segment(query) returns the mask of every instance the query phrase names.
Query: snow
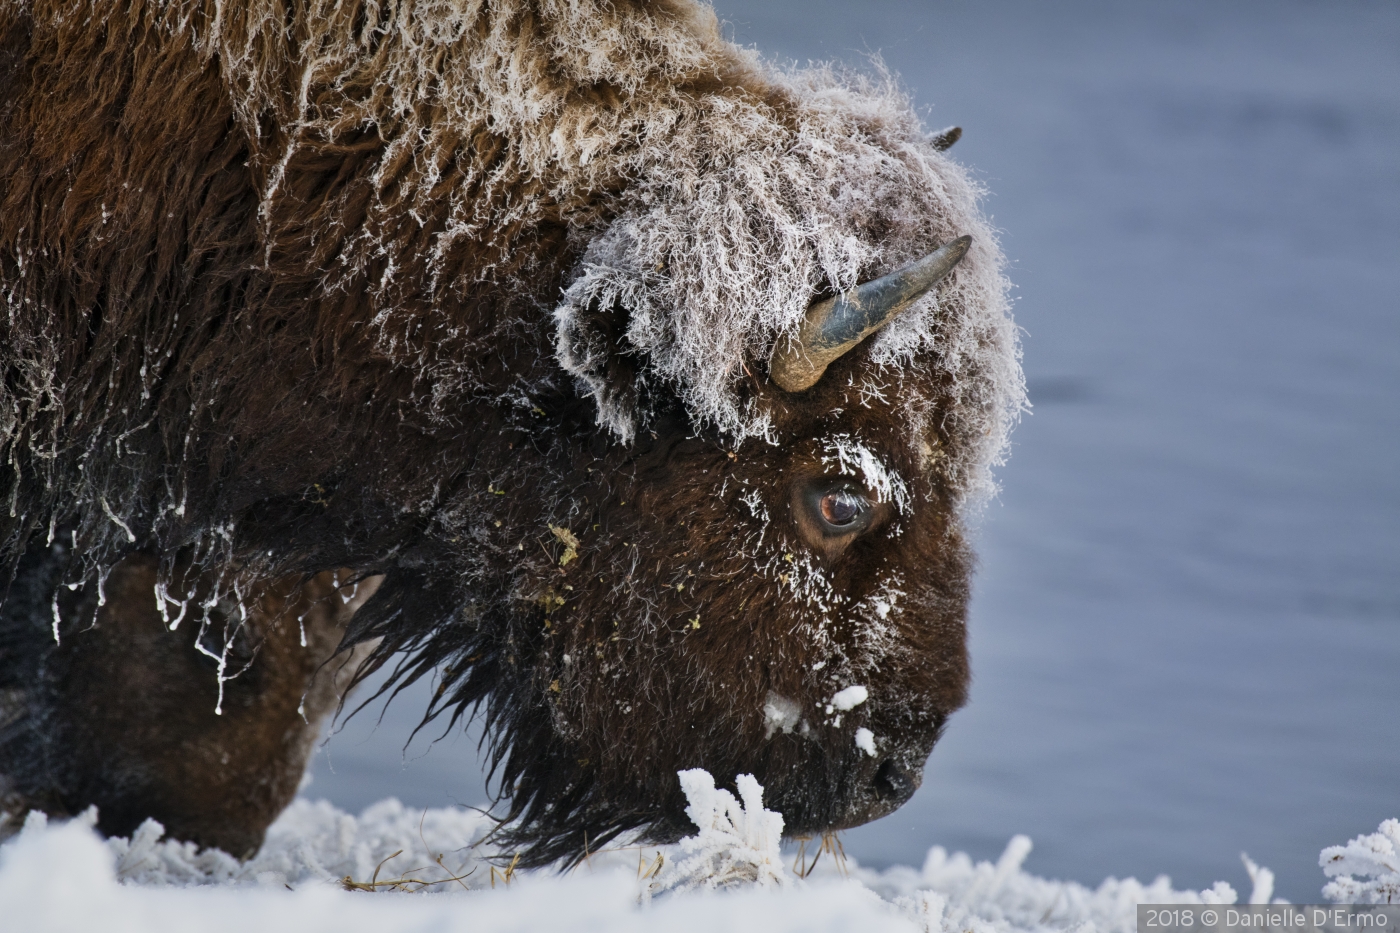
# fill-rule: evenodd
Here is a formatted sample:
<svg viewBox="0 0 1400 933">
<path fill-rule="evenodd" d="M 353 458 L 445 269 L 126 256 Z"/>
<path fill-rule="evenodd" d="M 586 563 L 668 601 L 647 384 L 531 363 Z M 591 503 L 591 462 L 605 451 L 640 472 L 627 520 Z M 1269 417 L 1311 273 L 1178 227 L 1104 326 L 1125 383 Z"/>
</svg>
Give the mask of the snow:
<svg viewBox="0 0 1400 933">
<path fill-rule="evenodd" d="M 920 869 L 902 865 L 879 871 L 862 867 L 831 846 L 832 856 L 788 865 L 781 850 L 782 816 L 762 806 L 762 787 L 748 774 L 736 778 L 737 798 L 698 768 L 679 774 L 698 833 L 672 846 L 625 845 L 595 853 L 571 871 L 516 871 L 486 837 L 493 822 L 480 811 L 460 808 L 411 811 L 395 800 L 383 800 L 354 817 L 323 802 L 296 801 L 273 826 L 259 855 L 243 864 L 224 853 L 163 839 L 160 825 L 149 820 L 130 838 L 101 839 L 93 829 L 95 812 L 58 824 L 31 812 L 19 834 L 0 846 L 0 913 L 9 928 L 45 933 L 199 930 L 397 933 L 401 931 L 709 931 L 922 931 L 926 933 L 1015 933 L 1074 929 L 1078 933 L 1133 933 L 1138 903 L 1236 903 L 1239 894 L 1224 881 L 1202 891 L 1176 890 L 1164 875 L 1149 883 L 1109 878 L 1095 888 L 1036 877 L 1021 867 L 1033 848 L 1030 838 L 1016 835 L 994 863 L 932 847 Z M 1330 899 L 1395 899 L 1400 821 L 1387 820 L 1378 832 L 1323 851 L 1322 865 L 1336 879 L 1323 890 Z M 1251 903 L 1269 901 L 1273 874 L 1244 858 L 1253 886 Z"/>
<path fill-rule="evenodd" d="M 867 728 L 861 727 L 856 730 L 854 737 L 854 741 L 856 746 L 870 756 L 875 757 L 877 753 L 876 746 L 876 738 L 872 731 Z"/>
<path fill-rule="evenodd" d="M 832 697 L 831 705 L 835 710 L 848 711 L 865 702 L 868 698 L 868 689 L 862 685 L 852 685 L 841 690 Z"/>
<path fill-rule="evenodd" d="M 1355 838 L 1343 846 L 1334 846 L 1322 850 L 1319 861 L 1325 873 L 1335 879 L 1323 887 L 1323 895 L 1336 902 L 1355 903 L 1400 903 L 1400 820 L 1388 819 L 1381 824 L 1377 833 Z M 1359 881 L 1354 875 L 1364 876 Z"/>
</svg>

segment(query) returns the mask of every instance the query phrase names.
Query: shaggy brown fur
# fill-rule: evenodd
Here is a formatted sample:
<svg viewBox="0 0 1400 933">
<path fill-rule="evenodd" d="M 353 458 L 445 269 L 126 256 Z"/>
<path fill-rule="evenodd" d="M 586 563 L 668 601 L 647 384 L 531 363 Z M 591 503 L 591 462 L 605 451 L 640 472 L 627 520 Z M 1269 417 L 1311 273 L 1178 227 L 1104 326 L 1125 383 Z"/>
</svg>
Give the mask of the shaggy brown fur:
<svg viewBox="0 0 1400 933">
<path fill-rule="evenodd" d="M 371 664 L 401 658 L 400 681 L 440 668 L 445 686 L 429 715 L 484 712 L 513 838 L 534 864 L 579 854 L 633 828 L 663 839 L 686 829 L 676 770 L 756 774 L 793 833 L 857 824 L 892 810 L 916 787 L 924 760 L 968 683 L 963 624 L 970 561 L 957 516 L 998 450 L 1021 386 L 991 238 L 975 211 L 972 190 L 906 113 L 876 93 L 784 81 L 720 38 L 709 10 L 683 2 L 419 4 L 0 1 L 0 568 L 18 575 L 5 626 L 77 631 L 110 590 L 119 619 L 102 614 L 65 664 L 96 664 L 102 701 L 73 685 L 55 704 L 106 703 L 106 721 L 35 732 L 58 747 L 112 748 L 115 722 L 171 722 L 171 735 L 219 737 L 223 723 L 164 720 L 157 690 L 115 695 L 143 675 L 100 660 L 104 650 L 167 672 L 188 664 L 189 642 L 161 649 L 145 593 L 169 616 L 191 601 L 255 602 L 260 582 L 346 569 L 384 582 L 351 622 L 345 645 L 379 641 Z M 763 378 L 765 357 L 815 295 L 880 272 L 973 227 L 978 244 L 935 302 L 832 366 L 815 389 L 790 397 Z M 81 791 L 53 782 L 65 807 L 96 800 L 113 830 L 157 809 L 150 788 L 187 778 L 201 786 L 164 818 L 208 806 L 233 783 L 257 784 L 261 751 L 228 772 L 165 756 L 154 732 Z M 843 476 L 880 500 L 870 478 L 832 452 L 858 444 L 903 484 L 861 535 L 822 535 L 804 511 L 810 488 Z M 245 850 L 292 789 L 284 776 L 190 836 Z M 291 690 L 278 688 L 259 747 L 305 741 L 282 727 Z M 739 219 L 713 243 L 710 223 L 683 224 L 685 210 L 712 203 Z M 40 652 L 9 639 L 0 669 L 19 681 Z M 808 180 L 764 176 L 822 163 L 836 152 L 817 201 Z M 843 715 L 828 708 L 833 693 L 867 684 L 870 701 Z M 666 138 L 683 138 L 684 173 L 650 153 Z M 243 690 L 193 670 L 180 691 Z M 857 728 L 875 733 L 877 755 L 855 746 Z"/>
<path fill-rule="evenodd" d="M 131 554 L 111 570 L 100 609 L 96 592 L 53 591 L 65 555 L 60 544 L 26 562 L 20 586 L 0 612 L 1 651 L 30 661 L 19 680 L 14 664 L 0 670 L 0 754 L 0 807 L 16 821 L 32 806 L 55 815 L 71 815 L 96 804 L 101 831 L 128 836 L 147 818 L 159 819 L 171 836 L 248 857 L 257 851 L 267 826 L 293 798 L 323 720 L 337 705 L 364 651 L 352 652 L 321 668 L 334 654 L 354 609 L 373 592 L 372 581 L 345 600 L 328 572 L 306 581 L 284 580 L 248 597 L 247 619 L 232 600 L 193 609 L 175 633 L 168 631 L 151 593 L 157 581 L 157 560 L 145 554 Z M 214 580 L 188 581 L 196 601 L 209 598 Z M 220 661 L 236 665 L 239 676 L 220 684 L 216 672 Z M 50 607 L 57 603 L 61 640 L 55 644 Z"/>
</svg>

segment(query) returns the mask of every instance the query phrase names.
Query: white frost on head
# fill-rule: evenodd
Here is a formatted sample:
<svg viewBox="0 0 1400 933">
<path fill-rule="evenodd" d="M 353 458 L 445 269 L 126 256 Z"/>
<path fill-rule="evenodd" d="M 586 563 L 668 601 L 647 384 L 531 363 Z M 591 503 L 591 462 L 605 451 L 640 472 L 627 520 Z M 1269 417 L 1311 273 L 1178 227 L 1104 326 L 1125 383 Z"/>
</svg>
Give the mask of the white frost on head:
<svg viewBox="0 0 1400 933">
<path fill-rule="evenodd" d="M 763 709 L 765 721 L 765 740 L 777 733 L 791 733 L 795 731 L 801 718 L 801 707 L 793 700 L 770 691 L 767 695 Z"/>
<path fill-rule="evenodd" d="M 739 501 L 743 502 L 749 509 L 754 518 L 766 524 L 771 521 L 770 515 L 757 490 L 752 489 L 739 496 Z"/>
<path fill-rule="evenodd" d="M 877 754 L 876 747 L 876 736 L 868 729 L 863 727 L 856 730 L 854 740 L 856 746 L 870 756 L 874 758 Z"/>
<path fill-rule="evenodd" d="M 911 105 L 892 82 L 821 67 L 785 73 L 752 61 L 775 95 L 700 95 L 632 116 L 626 134 L 599 147 L 590 172 L 602 157 L 625 169 L 626 187 L 618 193 L 619 212 L 603 227 L 581 232 L 584 254 L 555 311 L 557 358 L 598 402 L 598 421 L 626 440 L 648 419 L 648 396 L 662 389 L 678 394 L 693 418 L 739 440 L 754 437 L 777 441 L 767 413 L 744 399 L 739 386 L 765 365 L 775 346 L 794 337 L 814 296 L 880 276 L 965 233 L 973 237 L 972 249 L 942 284 L 899 315 L 869 344 L 871 362 L 854 387 L 859 396 L 913 404 L 906 415 L 911 447 L 917 447 L 934 406 L 955 440 L 943 469 L 965 501 L 976 501 L 994 489 L 989 468 L 1000 461 L 1010 427 L 1024 406 L 1024 386 L 996 235 L 978 210 L 982 191 L 961 167 L 933 148 Z M 948 373 L 953 389 L 938 401 L 900 397 L 902 373 Z"/>
<path fill-rule="evenodd" d="M 833 695 L 830 706 L 836 710 L 848 711 L 866 702 L 868 698 L 868 691 L 866 687 L 861 685 L 853 685 L 846 688 Z"/>
<path fill-rule="evenodd" d="M 887 467 L 868 446 L 848 434 L 830 435 L 823 439 L 822 464 L 829 468 L 834 466 L 843 473 L 851 475 L 861 475 L 868 490 L 874 494 L 878 501 L 893 503 L 901 513 L 907 513 L 910 497 L 907 485 L 897 473 Z"/>
</svg>

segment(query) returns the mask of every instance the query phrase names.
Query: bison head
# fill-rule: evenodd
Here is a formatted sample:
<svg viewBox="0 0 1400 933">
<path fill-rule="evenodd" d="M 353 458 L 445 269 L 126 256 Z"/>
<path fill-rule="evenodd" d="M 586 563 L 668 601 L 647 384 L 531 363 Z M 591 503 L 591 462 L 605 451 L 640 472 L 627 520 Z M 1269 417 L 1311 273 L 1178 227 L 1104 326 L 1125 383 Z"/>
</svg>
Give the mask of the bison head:
<svg viewBox="0 0 1400 933">
<path fill-rule="evenodd" d="M 703 421 L 677 394 L 654 390 L 624 353 L 627 306 L 593 307 L 571 323 L 591 344 L 601 383 L 633 393 L 628 404 L 643 412 L 625 440 L 598 433 L 588 407 L 567 391 L 534 412 L 546 428 L 482 450 L 477 474 L 491 477 L 449 525 L 475 556 L 493 555 L 471 569 L 465 607 L 402 672 L 414 676 L 436 663 L 442 678 L 433 714 L 484 705 L 501 793 L 510 798 L 509 842 L 526 845 L 530 863 L 580 856 L 626 830 L 640 829 L 651 839 L 675 839 L 688 828 L 676 772 L 700 766 L 717 775 L 755 774 L 794 834 L 852 827 L 890 813 L 915 793 L 924 763 L 951 713 L 964 703 L 968 679 L 964 626 L 971 558 L 957 517 L 968 488 L 958 453 L 984 440 L 985 424 L 966 418 L 966 385 L 939 365 L 881 366 L 866 339 L 919 299 L 928 300 L 969 249 L 966 235 L 900 269 L 812 304 L 790 336 L 777 340 L 767 368 L 744 366 L 735 404 L 762 428 L 746 441 Z M 391 629 L 385 652 L 415 645 Z"/>
<path fill-rule="evenodd" d="M 941 152 L 950 137 L 927 137 L 901 97 L 821 73 L 751 96 L 742 120 L 733 99 L 706 100 L 630 160 L 626 184 L 593 219 L 568 232 L 568 262 L 552 292 L 555 378 L 500 389 L 460 485 L 433 516 L 435 540 L 456 558 L 450 575 L 400 559 L 351 637 L 383 636 L 379 657 L 403 654 L 402 678 L 436 671 L 441 683 L 432 714 L 484 711 L 500 793 L 510 801 L 506 836 L 533 863 L 580 856 L 626 830 L 671 839 L 687 829 L 676 771 L 701 767 L 723 779 L 752 772 L 794 833 L 853 826 L 893 811 L 919 787 L 923 763 L 969 682 L 964 627 L 971 561 L 960 522 L 965 506 L 990 487 L 989 473 L 1024 396 L 995 237 L 977 209 L 977 187 Z"/>
</svg>

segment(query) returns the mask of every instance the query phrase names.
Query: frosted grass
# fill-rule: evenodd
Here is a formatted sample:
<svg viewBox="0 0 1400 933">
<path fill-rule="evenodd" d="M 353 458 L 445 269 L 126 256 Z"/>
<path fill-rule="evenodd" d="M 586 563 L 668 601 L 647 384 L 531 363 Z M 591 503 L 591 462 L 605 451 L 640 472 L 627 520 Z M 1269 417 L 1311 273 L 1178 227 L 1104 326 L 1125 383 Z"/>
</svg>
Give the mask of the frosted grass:
<svg viewBox="0 0 1400 933">
<path fill-rule="evenodd" d="M 324 802 L 296 801 L 273 826 L 260 853 L 244 864 L 221 852 L 161 838 L 160 824 L 149 820 L 130 838 L 101 839 L 93 829 L 95 812 L 61 824 L 31 812 L 19 834 L 0 847 L 0 913 L 13 928 L 32 931 L 279 930 L 391 933 L 395 931 L 632 930 L 850 930 L 990 933 L 1073 930 L 1077 933 L 1132 933 L 1138 903 L 1237 903 L 1240 894 L 1225 880 L 1199 891 L 1174 889 L 1166 875 L 1149 882 L 1108 878 L 1095 888 L 1036 877 L 1021 867 L 1033 847 L 1030 838 L 1016 835 L 994 863 L 931 847 L 921 868 L 866 869 L 829 846 L 813 860 L 781 851 L 782 816 L 762 806 L 762 788 L 750 775 L 737 778 L 738 799 L 700 769 L 681 774 L 697 833 L 673 846 L 623 845 L 593 854 L 573 871 L 516 871 L 487 838 L 494 821 L 471 808 L 410 810 L 395 800 L 380 801 L 355 817 Z M 1334 879 L 1322 892 L 1331 899 L 1395 901 L 1400 821 L 1387 820 L 1378 832 L 1323 851 L 1320 863 Z M 1253 903 L 1269 902 L 1274 887 L 1272 873 L 1244 858 Z"/>
</svg>

